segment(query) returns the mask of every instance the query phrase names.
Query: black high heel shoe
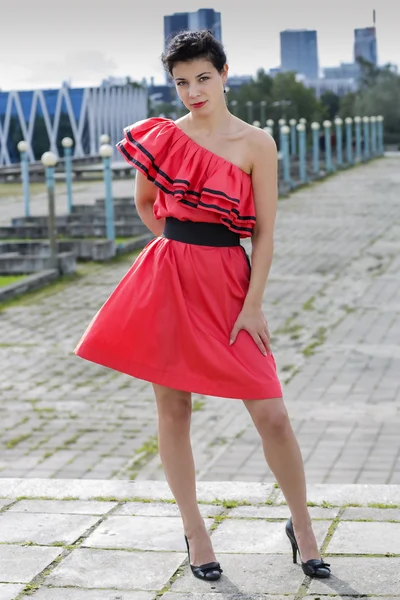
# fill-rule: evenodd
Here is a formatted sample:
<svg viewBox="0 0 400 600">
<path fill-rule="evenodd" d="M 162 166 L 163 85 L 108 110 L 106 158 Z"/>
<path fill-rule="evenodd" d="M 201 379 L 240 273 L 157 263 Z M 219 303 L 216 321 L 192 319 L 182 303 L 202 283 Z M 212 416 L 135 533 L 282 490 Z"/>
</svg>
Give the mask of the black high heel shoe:
<svg viewBox="0 0 400 600">
<path fill-rule="evenodd" d="M 304 573 L 309 576 L 315 578 L 326 578 L 330 577 L 330 564 L 325 562 L 320 559 L 311 559 L 305 563 L 301 562 L 301 566 Z M 286 524 L 286 533 L 291 543 L 293 555 L 293 563 L 297 563 L 297 551 L 301 557 L 300 552 L 298 546 L 295 536 L 293 527 L 292 518 L 290 518 Z"/>
<path fill-rule="evenodd" d="M 190 560 L 190 552 L 188 540 L 185 534 L 185 539 L 188 553 L 188 557 L 189 563 L 191 570 L 195 577 L 204 580 L 215 581 L 220 579 L 222 571 L 219 562 L 213 562 L 204 564 L 199 566 L 195 566 L 191 565 Z"/>
</svg>

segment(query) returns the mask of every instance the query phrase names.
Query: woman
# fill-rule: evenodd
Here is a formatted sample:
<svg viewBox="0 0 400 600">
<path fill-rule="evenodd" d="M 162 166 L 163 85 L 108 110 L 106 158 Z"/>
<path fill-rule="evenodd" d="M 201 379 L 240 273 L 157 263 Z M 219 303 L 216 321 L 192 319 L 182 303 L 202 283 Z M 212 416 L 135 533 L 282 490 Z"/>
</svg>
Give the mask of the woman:
<svg viewBox="0 0 400 600">
<path fill-rule="evenodd" d="M 151 382 L 155 392 L 158 415 L 159 452 L 167 480 L 181 512 L 191 568 L 195 576 L 207 580 L 219 579 L 222 570 L 215 557 L 210 539 L 196 502 L 195 471 L 190 440 L 191 392 L 243 400 L 262 439 L 265 456 L 288 503 L 292 516 L 286 526 L 295 559 L 299 547 L 304 573 L 314 577 L 329 577 L 329 566 L 320 559 L 307 507 L 304 471 L 300 450 L 289 421 L 271 350 L 267 322 L 262 311 L 263 294 L 273 255 L 273 233 L 277 202 L 277 154 L 274 140 L 262 130 L 249 125 L 229 113 L 224 97 L 228 69 L 224 47 L 207 31 L 187 31 L 172 39 L 163 55 L 163 64 L 174 80 L 179 97 L 189 113 L 175 122 L 160 118 L 151 118 L 126 128 L 125 139 L 117 145 L 124 157 L 137 169 L 135 201 L 141 220 L 157 237 L 146 246 L 124 278 L 93 320 L 74 352 L 81 357 Z M 239 241 L 251 236 L 252 246 L 252 267 Z"/>
</svg>

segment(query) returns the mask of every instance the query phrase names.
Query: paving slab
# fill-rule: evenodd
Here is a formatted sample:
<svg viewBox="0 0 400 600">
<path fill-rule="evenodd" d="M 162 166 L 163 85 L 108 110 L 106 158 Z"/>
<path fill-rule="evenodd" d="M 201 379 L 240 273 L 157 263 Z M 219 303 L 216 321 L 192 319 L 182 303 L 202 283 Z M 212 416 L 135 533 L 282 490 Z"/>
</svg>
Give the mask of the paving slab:
<svg viewBox="0 0 400 600">
<path fill-rule="evenodd" d="M 221 579 L 212 583 L 212 588 L 224 598 L 229 595 L 234 596 L 239 600 L 241 593 L 246 600 L 249 594 L 250 599 L 253 594 L 295 594 L 304 579 L 304 575 L 299 567 L 293 564 L 289 558 L 285 556 L 264 555 L 256 554 L 225 554 L 220 562 L 223 572 Z M 177 593 L 204 593 L 207 583 L 195 578 L 186 566 L 181 577 L 172 584 L 171 591 Z"/>
<path fill-rule="evenodd" d="M 332 557 L 328 556 L 324 558 L 330 563 L 334 575 L 328 580 L 312 580 L 309 589 L 309 594 L 321 594 L 342 596 L 358 596 L 362 595 L 375 596 L 400 596 L 400 558 L 394 557 L 362 557 L 358 558 L 352 557 Z"/>
<path fill-rule="evenodd" d="M 0 600 L 14 600 L 15 597 L 23 590 L 25 586 L 24 585 L 10 584 L 0 584 Z"/>
<path fill-rule="evenodd" d="M 275 519 L 288 519 L 290 516 L 290 511 L 288 506 L 240 506 L 230 510 L 229 517 L 240 518 Z M 324 519 L 331 520 L 335 518 L 339 512 L 339 508 L 333 508 L 309 507 L 309 513 L 312 519 Z"/>
<path fill-rule="evenodd" d="M 113 516 L 118 516 L 123 515 L 127 516 L 131 515 L 151 517 L 180 517 L 180 512 L 178 506 L 174 504 L 152 502 L 154 503 L 127 502 L 113 512 Z M 203 517 L 213 517 L 220 514 L 224 511 L 224 506 L 200 504 L 199 506 L 200 512 Z"/>
<path fill-rule="evenodd" d="M 240 593 L 235 593 L 231 594 L 226 592 L 220 594 L 224 600 L 294 600 L 294 596 L 290 595 L 274 595 L 266 594 Z M 219 592 L 211 593 L 193 593 L 186 592 L 182 593 L 174 592 L 167 592 L 160 597 L 164 600 L 214 600 Z"/>
<path fill-rule="evenodd" d="M 117 550 L 78 549 L 64 559 L 46 579 L 46 585 L 83 587 L 88 588 L 113 589 L 130 591 L 137 590 L 160 590 L 175 572 L 186 557 L 184 553 L 134 552 L 129 552 Z"/>
<path fill-rule="evenodd" d="M 91 516 L 82 515 L 50 514 L 28 513 L 6 513 L 0 514 L 0 542 L 15 543 L 32 542 L 36 544 L 49 545 L 59 542 L 65 544 L 72 544 L 94 525 L 98 522 L 99 518 Z"/>
<path fill-rule="evenodd" d="M 59 514 L 99 515 L 105 515 L 118 504 L 115 502 L 78 501 L 73 500 L 67 501 L 39 500 L 22 500 L 17 502 L 7 510 L 8 513 L 36 513 Z"/>
<path fill-rule="evenodd" d="M 346 554 L 358 554 L 362 555 L 375 554 L 400 554 L 400 523 L 393 523 L 381 522 L 377 523 L 367 522 L 343 522 L 339 523 L 334 535 L 327 548 L 327 552 L 331 554 L 335 553 Z"/>
<path fill-rule="evenodd" d="M 330 484 L 310 484 L 307 489 L 307 495 L 309 502 L 319 504 L 327 503 L 339 506 L 346 504 L 358 504 L 361 506 L 365 506 L 369 504 L 378 504 L 400 506 L 400 487 L 395 485 L 382 485 L 356 484 L 358 485 L 347 484 L 336 485 Z M 276 499 L 277 503 L 286 501 L 281 491 Z"/>
<path fill-rule="evenodd" d="M 12 478 L 2 479 L 0 493 L 2 498 L 16 498 L 20 497 L 61 499 L 77 497 L 81 500 L 92 500 L 98 498 L 129 501 L 138 498 L 148 500 L 173 500 L 173 496 L 166 482 L 152 481 L 112 481 L 98 479 L 86 480 L 72 479 L 67 482 L 62 479 L 46 479 L 34 478 L 30 479 Z M 272 493 L 276 491 L 272 483 L 263 483 L 251 482 L 251 486 L 244 482 L 227 482 L 215 481 L 213 482 L 198 482 L 196 486 L 198 501 L 207 503 L 217 500 L 227 500 L 239 502 L 260 503 L 266 502 L 270 497 Z"/>
<path fill-rule="evenodd" d="M 143 591 L 129 592 L 118 590 L 96 590 L 82 589 L 60 588 L 51 588 L 43 587 L 34 594 L 35 600 L 154 600 L 154 593 Z M 31 596 L 24 596 L 23 599 L 33 598 Z M 2 600 L 1 595 L 0 596 L 0 600 Z"/>
<path fill-rule="evenodd" d="M 181 517 L 144 517 L 111 516 L 94 531 L 88 537 L 83 543 L 82 547 L 112 548 L 131 549 L 147 551 L 181 551 L 186 549 Z M 210 518 L 205 520 L 206 527 L 210 527 L 213 522 Z"/>
<path fill-rule="evenodd" d="M 212 535 L 213 546 L 216 553 L 263 553 L 268 554 L 287 553 L 291 553 L 291 546 L 285 532 L 285 523 L 242 519 L 238 520 L 228 518 L 222 522 Z M 321 546 L 330 526 L 330 521 L 315 521 L 313 527 L 319 545 Z"/>
<path fill-rule="evenodd" d="M 1 582 L 6 583 L 28 583 L 56 559 L 61 554 L 62 549 L 58 548 L 36 547 L 27 547 L 8 545 L 0 545 Z"/>
<path fill-rule="evenodd" d="M 394 595 L 396 596 L 380 596 L 368 595 L 368 600 L 400 600 L 400 596 Z M 343 596 L 339 595 L 330 594 L 329 597 L 318 593 L 318 597 L 320 597 L 320 600 L 330 600 L 330 598 L 334 598 L 332 599 L 339 598 L 343 598 Z M 317 600 L 316 596 L 306 596 L 301 600 Z M 351 596 L 347 598 L 350 600 Z"/>
<path fill-rule="evenodd" d="M 400 522 L 400 509 L 386 509 L 358 507 L 350 507 L 345 509 L 345 510 L 341 517 L 341 521 L 352 520 L 356 521 L 359 520 L 384 521 L 396 521 Z"/>
</svg>

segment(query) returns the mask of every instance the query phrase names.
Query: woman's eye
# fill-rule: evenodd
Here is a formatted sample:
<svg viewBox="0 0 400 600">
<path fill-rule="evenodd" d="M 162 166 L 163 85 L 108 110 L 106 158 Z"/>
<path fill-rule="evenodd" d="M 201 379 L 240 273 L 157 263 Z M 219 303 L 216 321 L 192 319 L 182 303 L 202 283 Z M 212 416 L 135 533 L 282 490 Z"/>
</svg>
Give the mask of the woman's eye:
<svg viewBox="0 0 400 600">
<path fill-rule="evenodd" d="M 200 81 L 205 81 L 209 79 L 209 77 L 204 77 L 200 78 Z"/>
<path fill-rule="evenodd" d="M 181 81 L 177 83 L 177 86 L 180 86 L 184 84 L 184 83 L 186 83 Z"/>
</svg>

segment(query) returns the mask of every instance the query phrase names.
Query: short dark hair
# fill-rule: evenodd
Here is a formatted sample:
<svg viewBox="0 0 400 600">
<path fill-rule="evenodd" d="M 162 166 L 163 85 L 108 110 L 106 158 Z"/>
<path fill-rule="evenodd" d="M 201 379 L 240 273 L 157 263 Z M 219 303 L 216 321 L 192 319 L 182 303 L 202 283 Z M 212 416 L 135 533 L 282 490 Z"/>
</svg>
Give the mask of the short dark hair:
<svg viewBox="0 0 400 600">
<path fill-rule="evenodd" d="M 162 62 L 167 72 L 172 76 L 172 70 L 176 63 L 181 62 L 189 62 L 193 60 L 204 58 L 210 61 L 218 72 L 222 72 L 227 59 L 222 43 L 215 38 L 210 30 L 206 30 L 194 31 L 186 30 L 179 33 L 170 39 L 162 56 Z"/>
</svg>

